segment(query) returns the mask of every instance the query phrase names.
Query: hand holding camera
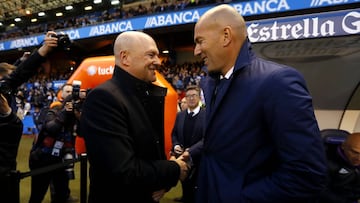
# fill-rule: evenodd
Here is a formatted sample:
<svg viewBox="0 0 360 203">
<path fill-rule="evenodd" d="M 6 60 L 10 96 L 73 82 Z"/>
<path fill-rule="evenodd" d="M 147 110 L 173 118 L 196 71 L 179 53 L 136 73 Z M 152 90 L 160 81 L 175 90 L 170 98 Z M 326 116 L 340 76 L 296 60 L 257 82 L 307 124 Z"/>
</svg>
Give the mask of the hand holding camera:
<svg viewBox="0 0 360 203">
<path fill-rule="evenodd" d="M 38 53 L 42 56 L 45 56 L 57 47 L 58 47 L 58 39 L 51 36 L 56 35 L 56 32 L 50 31 L 48 31 L 45 36 L 43 43 L 43 45 L 38 49 Z"/>
<path fill-rule="evenodd" d="M 51 33 L 50 38 L 54 38 L 57 39 L 57 48 L 64 51 L 69 51 L 70 49 L 70 47 L 72 43 L 68 35 L 63 33 L 57 33 L 59 34 L 54 33 L 56 34 L 52 34 Z"/>
<path fill-rule="evenodd" d="M 0 93 L 0 115 L 6 116 L 9 115 L 9 111 L 11 114 L 11 109 L 5 97 Z"/>
</svg>

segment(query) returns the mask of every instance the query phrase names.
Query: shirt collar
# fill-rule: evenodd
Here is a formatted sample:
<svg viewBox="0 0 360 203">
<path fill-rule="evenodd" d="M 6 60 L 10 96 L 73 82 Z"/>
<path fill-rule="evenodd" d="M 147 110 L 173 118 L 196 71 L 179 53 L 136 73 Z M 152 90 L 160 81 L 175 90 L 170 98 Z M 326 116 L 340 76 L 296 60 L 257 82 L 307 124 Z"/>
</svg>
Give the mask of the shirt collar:
<svg viewBox="0 0 360 203">
<path fill-rule="evenodd" d="M 187 109 L 187 113 L 194 112 L 193 116 L 197 115 L 199 113 L 200 109 L 200 105 L 199 105 L 192 111 L 189 110 L 191 109 Z"/>
<path fill-rule="evenodd" d="M 234 70 L 234 66 L 231 66 L 233 67 L 229 69 L 229 71 L 224 75 L 226 76 L 220 75 L 220 79 L 225 79 L 223 78 L 229 79 L 232 75 Z"/>
</svg>

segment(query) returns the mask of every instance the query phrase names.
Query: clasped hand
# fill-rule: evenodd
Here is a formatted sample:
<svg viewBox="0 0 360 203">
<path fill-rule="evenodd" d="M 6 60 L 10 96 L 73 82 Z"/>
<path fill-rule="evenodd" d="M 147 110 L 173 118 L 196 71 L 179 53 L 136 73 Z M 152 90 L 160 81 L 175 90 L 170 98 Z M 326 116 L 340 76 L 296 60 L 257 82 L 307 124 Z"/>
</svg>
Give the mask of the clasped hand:
<svg viewBox="0 0 360 203">
<path fill-rule="evenodd" d="M 182 154 L 177 158 L 174 157 L 176 156 L 172 156 L 171 155 L 170 160 L 174 161 L 179 165 L 180 169 L 180 175 L 179 179 L 182 181 L 186 179 L 191 168 L 191 166 L 189 162 L 189 158 L 190 156 L 188 151 L 186 149 L 185 152 Z"/>
<path fill-rule="evenodd" d="M 190 155 L 188 151 L 186 151 L 177 158 L 176 157 L 172 155 L 170 158 L 171 161 L 174 161 L 179 165 L 180 169 L 180 175 L 179 179 L 182 181 L 186 179 L 191 168 L 191 167 L 189 163 L 189 159 Z M 160 190 L 153 192 L 152 197 L 154 201 L 158 202 L 163 197 L 167 190 L 163 189 L 161 190 Z"/>
</svg>

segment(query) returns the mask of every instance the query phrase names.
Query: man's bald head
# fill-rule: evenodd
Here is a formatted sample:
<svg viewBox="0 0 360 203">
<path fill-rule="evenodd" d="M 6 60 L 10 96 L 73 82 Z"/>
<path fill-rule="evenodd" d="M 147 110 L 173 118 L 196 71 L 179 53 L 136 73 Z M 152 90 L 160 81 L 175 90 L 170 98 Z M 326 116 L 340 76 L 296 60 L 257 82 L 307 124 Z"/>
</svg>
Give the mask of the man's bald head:
<svg viewBox="0 0 360 203">
<path fill-rule="evenodd" d="M 138 50 L 141 45 L 150 41 L 151 42 L 155 43 L 152 37 L 145 33 L 137 31 L 128 31 L 120 34 L 118 36 L 115 41 L 114 46 L 114 48 L 115 64 L 119 64 L 120 57 L 119 55 L 121 51 L 134 51 Z"/>
<path fill-rule="evenodd" d="M 147 82 L 155 82 L 156 78 L 155 72 L 156 68 L 160 66 L 161 62 L 158 56 L 159 52 L 156 44 L 153 38 L 149 35 L 145 33 L 138 31 L 128 31 L 120 34 L 115 41 L 114 46 L 115 66 L 119 67 L 138 79 L 143 80 Z"/>
<path fill-rule="evenodd" d="M 220 73 L 225 76 L 229 69 L 235 65 L 236 60 L 241 48 L 246 40 L 247 34 L 245 21 L 241 15 L 231 6 L 224 4 L 213 8 L 204 13 L 196 24 L 194 30 L 194 41 L 196 45 L 194 51 L 194 56 L 200 56 L 207 68 L 209 72 L 216 73 Z"/>
<path fill-rule="evenodd" d="M 342 145 L 342 149 L 343 149 L 346 156 L 352 165 L 356 166 L 360 166 L 360 133 L 353 133 L 349 135 L 348 136 Z"/>
<path fill-rule="evenodd" d="M 237 11 L 236 9 L 231 6 L 227 4 L 224 4 L 217 6 L 209 10 L 201 16 L 199 20 L 196 24 L 199 26 L 204 25 L 212 27 L 223 27 L 228 26 L 232 27 L 236 34 L 238 34 L 242 36 L 240 37 L 245 39 L 246 35 L 247 36 L 245 20 L 244 19 Z"/>
</svg>

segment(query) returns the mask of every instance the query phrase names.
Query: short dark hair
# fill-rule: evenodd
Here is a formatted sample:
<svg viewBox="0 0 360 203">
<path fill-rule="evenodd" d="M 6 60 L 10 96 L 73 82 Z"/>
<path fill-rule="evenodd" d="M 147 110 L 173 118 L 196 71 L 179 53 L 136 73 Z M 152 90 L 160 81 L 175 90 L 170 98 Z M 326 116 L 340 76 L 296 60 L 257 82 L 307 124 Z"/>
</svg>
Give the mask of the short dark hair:
<svg viewBox="0 0 360 203">
<path fill-rule="evenodd" d="M 187 85 L 185 92 L 187 92 L 191 90 L 194 90 L 198 92 L 200 96 L 200 87 L 196 85 L 189 85 L 188 87 Z"/>
</svg>

